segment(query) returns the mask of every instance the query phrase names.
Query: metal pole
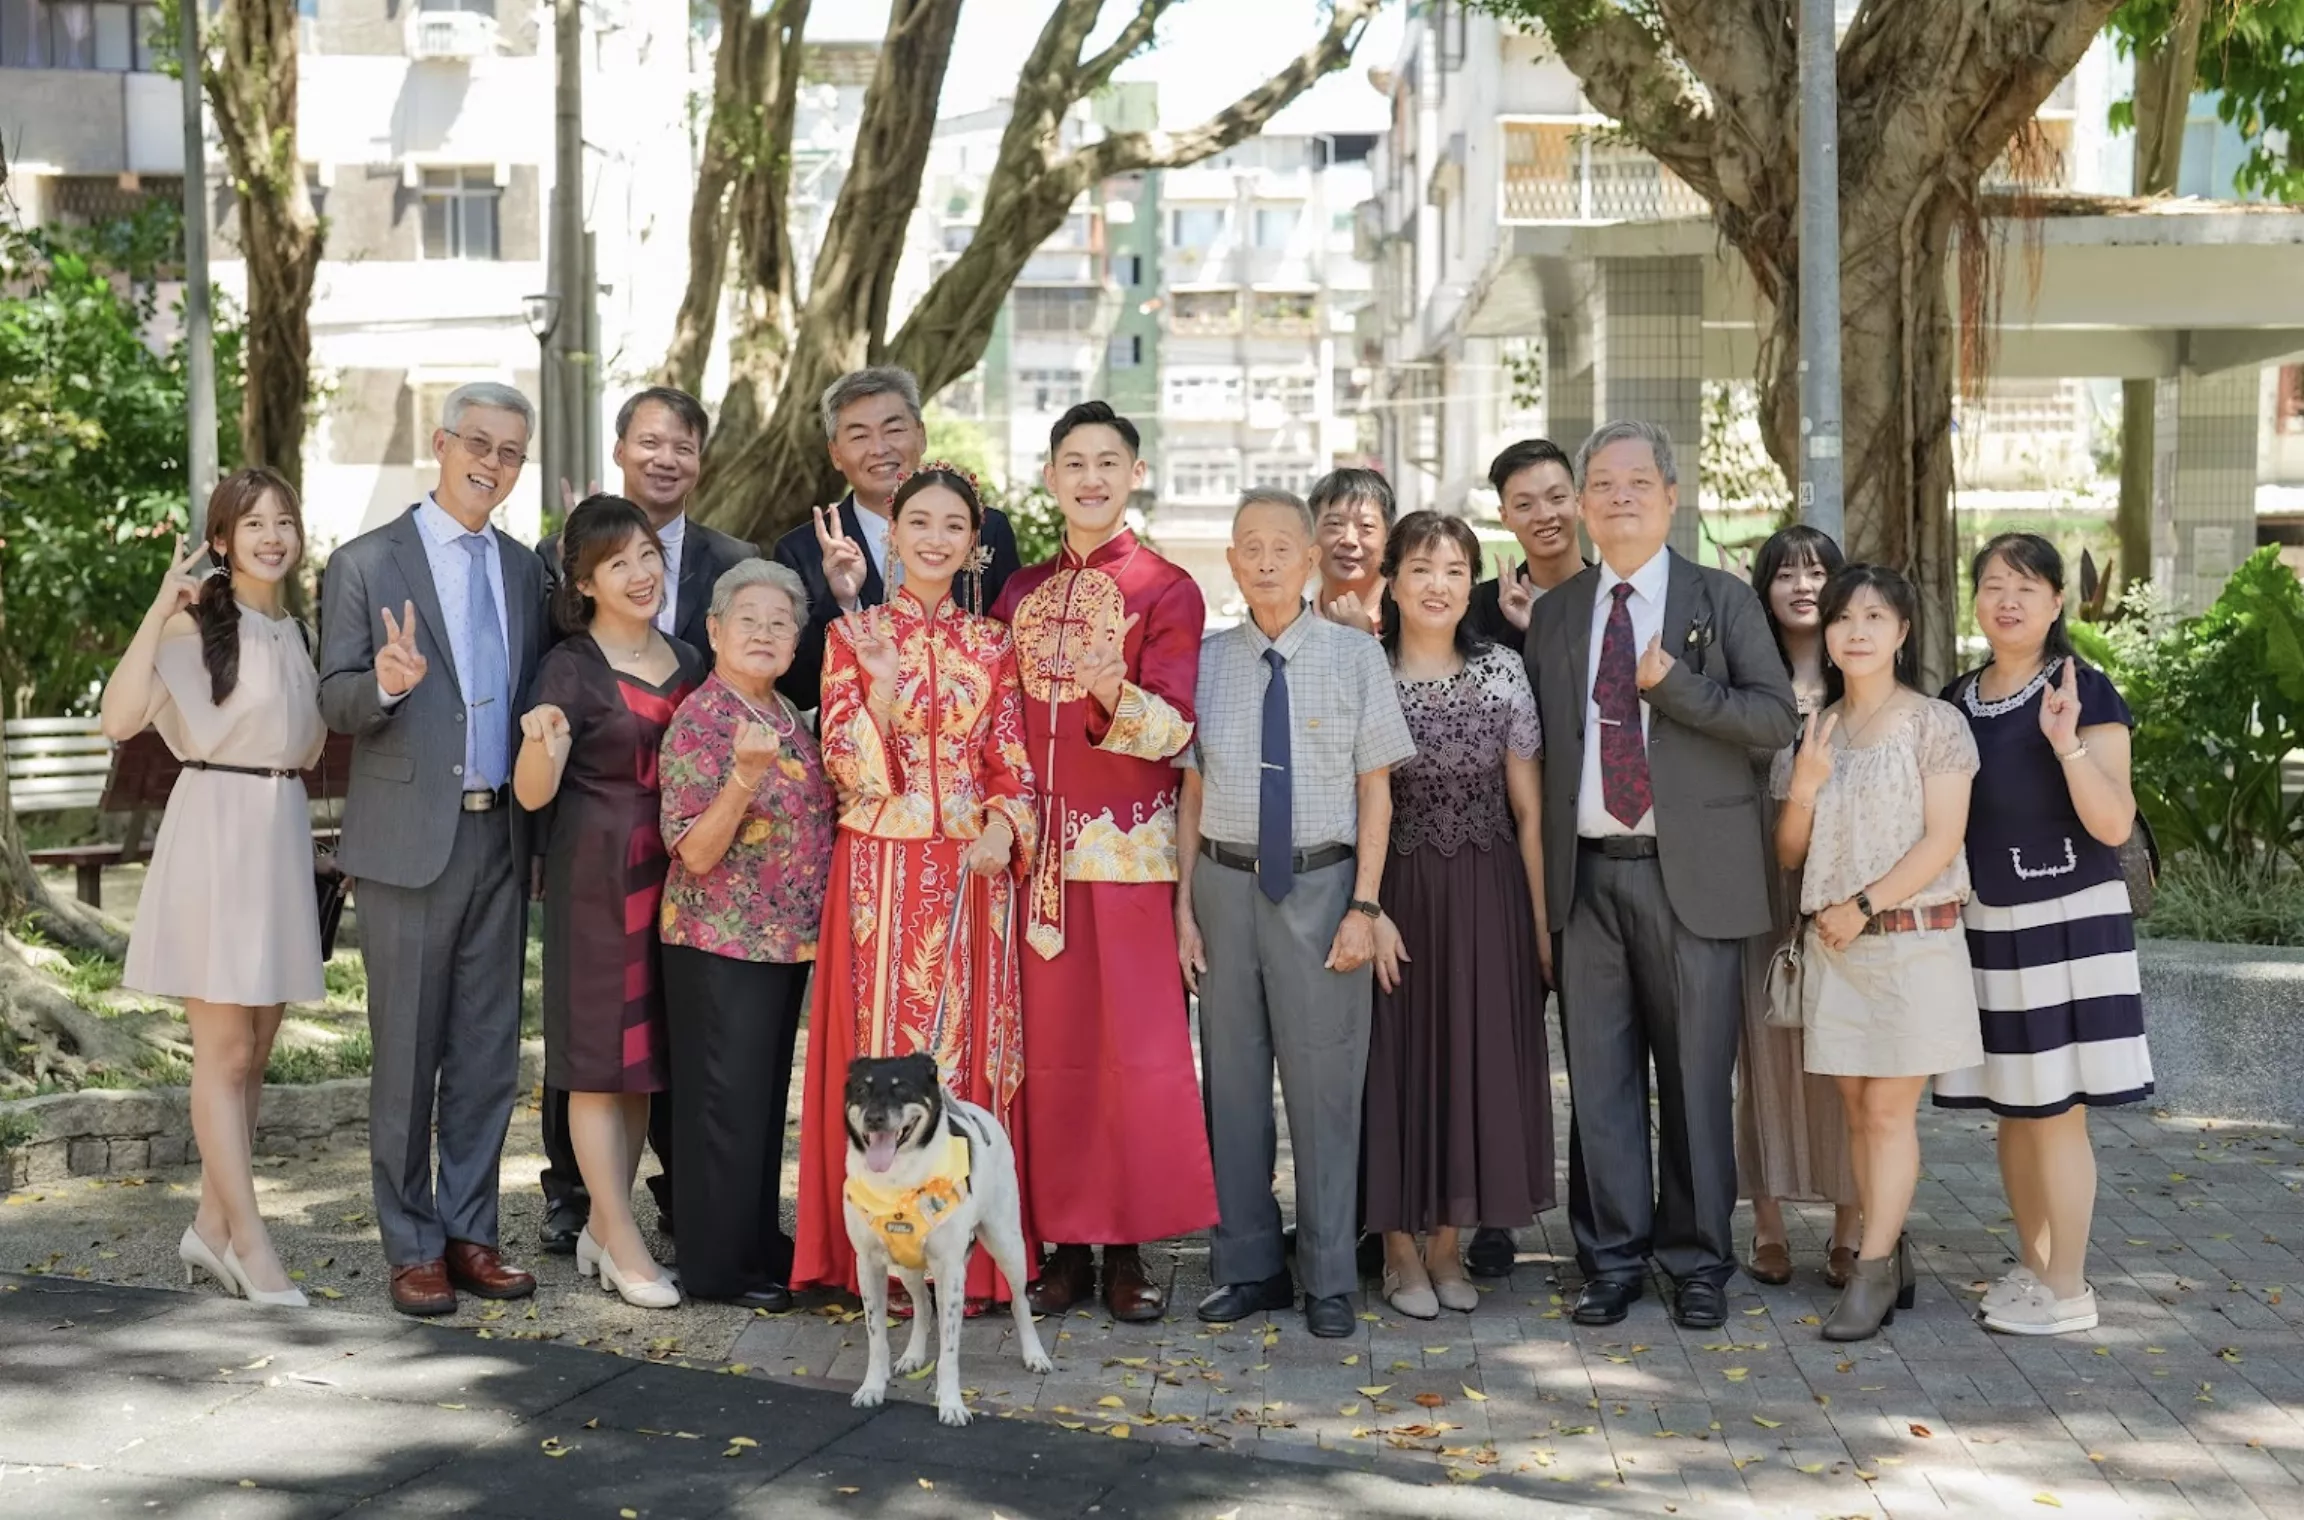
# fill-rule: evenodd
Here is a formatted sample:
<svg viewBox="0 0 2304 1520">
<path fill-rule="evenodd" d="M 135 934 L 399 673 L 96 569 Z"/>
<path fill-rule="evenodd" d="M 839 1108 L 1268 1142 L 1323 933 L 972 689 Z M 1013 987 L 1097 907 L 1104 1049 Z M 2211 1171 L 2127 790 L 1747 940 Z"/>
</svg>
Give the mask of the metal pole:
<svg viewBox="0 0 2304 1520">
<path fill-rule="evenodd" d="M 180 5 L 181 96 L 184 143 L 182 228 L 184 237 L 187 428 L 187 478 L 191 523 L 196 534 L 204 518 L 205 503 L 218 478 L 217 419 L 206 193 L 200 25 L 204 7 L 192 0 Z"/>
<path fill-rule="evenodd" d="M 583 398 L 586 392 L 582 370 L 591 298 L 583 283 L 584 241 L 582 102 L 583 33 L 580 0 L 554 0 L 556 65 L 554 221 L 551 252 L 551 288 L 560 298 L 554 335 L 556 406 L 552 417 L 565 432 L 552 451 L 560 475 L 581 500 L 594 464 L 584 454 Z M 558 493 L 558 478 L 550 486 Z"/>
<path fill-rule="evenodd" d="M 1802 520 L 1845 546 L 1842 434 L 1841 318 L 1835 0 L 1801 0 L 1799 39 L 1799 294 L 1801 446 L 1799 493 Z"/>
<path fill-rule="evenodd" d="M 599 473 L 603 454 L 601 429 L 602 405 L 601 344 L 598 303 L 599 286 L 596 269 L 596 233 L 588 229 L 583 235 L 580 289 L 583 321 L 582 348 L 582 368 L 574 378 L 581 420 L 578 436 L 583 450 L 578 490 L 586 490 Z"/>
</svg>

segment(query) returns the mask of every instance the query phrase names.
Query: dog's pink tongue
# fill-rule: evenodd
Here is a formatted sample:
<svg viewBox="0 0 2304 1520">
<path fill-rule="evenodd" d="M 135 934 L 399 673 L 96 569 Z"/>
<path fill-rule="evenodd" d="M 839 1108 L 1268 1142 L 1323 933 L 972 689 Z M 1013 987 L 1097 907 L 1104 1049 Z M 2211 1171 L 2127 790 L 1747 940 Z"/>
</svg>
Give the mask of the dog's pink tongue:
<svg viewBox="0 0 2304 1520">
<path fill-rule="evenodd" d="M 866 1156 L 867 1164 L 876 1172 L 884 1172 L 890 1169 L 896 1156 L 898 1136 L 895 1132 L 871 1132 L 867 1137 Z"/>
</svg>

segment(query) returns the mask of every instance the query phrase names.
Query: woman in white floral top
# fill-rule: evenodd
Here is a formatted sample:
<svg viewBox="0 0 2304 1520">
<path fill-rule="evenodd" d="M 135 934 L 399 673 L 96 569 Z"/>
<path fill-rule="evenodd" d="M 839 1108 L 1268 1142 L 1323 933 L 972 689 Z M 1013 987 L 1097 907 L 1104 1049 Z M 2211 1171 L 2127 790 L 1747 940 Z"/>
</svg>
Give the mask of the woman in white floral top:
<svg viewBox="0 0 2304 1520">
<path fill-rule="evenodd" d="M 754 559 L 729 568 L 715 585 L 707 626 L 716 659 L 713 673 L 680 708 L 662 742 L 659 775 L 662 827 L 671 856 L 659 921 L 672 1073 L 681 1276 L 690 1295 L 776 1311 L 787 1307 L 792 1243 L 778 1224 L 783 1138 L 797 1031 L 822 912 L 833 842 L 833 796 L 815 740 L 775 683 L 790 665 L 809 608 L 799 576 L 782 564 Z"/>
<path fill-rule="evenodd" d="M 1863 1233 L 1855 1271 L 1821 1334 L 1834 1342 L 1868 1338 L 1914 1300 L 1915 1280 L 1902 1231 L 1919 1175 L 1916 1109 L 1928 1078 L 1980 1060 L 1980 1036 L 1960 909 L 1970 887 L 1962 844 L 1977 753 L 1964 718 L 1916 689 L 1916 594 L 1907 578 L 1886 567 L 1855 564 L 1838 571 L 1827 585 L 1821 612 L 1827 655 L 1827 708 L 1809 718 L 1795 754 L 1777 763 L 1774 789 L 1783 802 L 1775 837 L 1782 867 L 1803 869 L 1800 907 L 1807 916 L 1804 1025 L 1806 1069 L 1834 1077 L 1842 1100 L 1863 1214 Z"/>
</svg>

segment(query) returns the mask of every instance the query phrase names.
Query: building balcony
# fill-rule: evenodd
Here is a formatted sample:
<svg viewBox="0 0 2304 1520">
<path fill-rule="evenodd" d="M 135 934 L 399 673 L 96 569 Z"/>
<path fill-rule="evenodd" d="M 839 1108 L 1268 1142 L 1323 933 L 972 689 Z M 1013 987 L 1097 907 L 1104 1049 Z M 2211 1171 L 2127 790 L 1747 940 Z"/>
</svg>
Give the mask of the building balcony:
<svg viewBox="0 0 2304 1520">
<path fill-rule="evenodd" d="M 1609 137 L 1613 124 L 1598 116 L 1499 117 L 1504 165 L 1498 200 L 1501 221 L 1506 225 L 1560 223 L 1672 220 L 1707 215 L 1707 204 L 1691 187 L 1644 151 Z"/>
<path fill-rule="evenodd" d="M 495 54 L 497 46 L 497 22 L 493 16 L 462 10 L 419 10 L 410 13 L 406 33 L 406 54 L 412 61 L 466 62 Z"/>
</svg>

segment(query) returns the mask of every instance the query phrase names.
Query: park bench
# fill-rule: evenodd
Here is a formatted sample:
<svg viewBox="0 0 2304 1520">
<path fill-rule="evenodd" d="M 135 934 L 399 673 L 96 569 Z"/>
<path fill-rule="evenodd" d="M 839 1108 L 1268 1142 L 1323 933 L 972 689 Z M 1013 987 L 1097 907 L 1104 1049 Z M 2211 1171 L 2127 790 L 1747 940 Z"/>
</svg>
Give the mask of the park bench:
<svg viewBox="0 0 2304 1520">
<path fill-rule="evenodd" d="M 73 869 L 80 901 L 100 907 L 103 869 L 148 859 L 153 819 L 162 812 L 182 766 L 152 729 L 117 747 L 105 740 L 97 717 L 76 718 L 17 719 L 6 722 L 7 778 L 11 806 L 17 814 L 87 808 L 128 816 L 121 840 L 31 850 L 28 857 L 35 866 Z M 331 733 L 319 765 L 303 777 L 311 799 L 333 801 L 342 799 L 349 779 L 351 739 Z M 332 843 L 337 831 L 333 826 L 314 829 L 315 843 Z"/>
</svg>

